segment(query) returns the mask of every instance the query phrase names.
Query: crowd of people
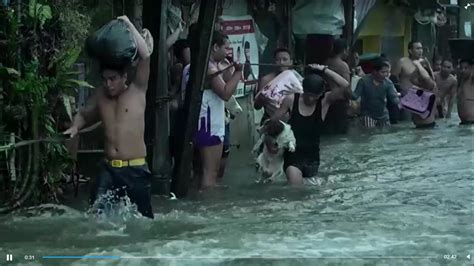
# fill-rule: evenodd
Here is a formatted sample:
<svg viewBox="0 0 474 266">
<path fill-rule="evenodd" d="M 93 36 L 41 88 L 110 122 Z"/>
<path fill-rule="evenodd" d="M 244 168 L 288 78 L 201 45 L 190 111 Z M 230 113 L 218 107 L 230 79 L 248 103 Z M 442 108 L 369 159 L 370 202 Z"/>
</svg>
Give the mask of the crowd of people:
<svg viewBox="0 0 474 266">
<path fill-rule="evenodd" d="M 358 64 L 356 52 L 349 57 L 346 43 L 342 40 L 335 40 L 331 55 L 324 64 L 308 64 L 304 71 L 303 94 L 286 95 L 281 106 L 276 107 L 262 93 L 266 85 L 283 71 L 293 68 L 292 54 L 287 48 L 278 48 L 274 53 L 274 71 L 259 78 L 258 87 L 254 95 L 255 108 L 264 110 L 262 125 L 268 120 L 286 122 L 292 127 L 296 141 L 296 151 L 284 153 L 284 171 L 289 183 L 295 185 L 301 184 L 317 175 L 319 166 L 319 149 L 320 135 L 329 128 L 331 132 L 342 133 L 347 131 L 349 116 L 357 116 L 365 128 L 386 127 L 409 116 L 417 128 L 435 128 L 437 118 L 450 118 L 455 98 L 462 125 L 474 123 L 474 64 L 472 60 L 461 60 L 458 68 L 457 63 L 447 59 L 436 62 L 436 72 L 431 69 L 429 61 L 423 57 L 423 48 L 420 42 L 411 42 L 408 47 L 409 56 L 400 59 L 392 71 L 390 62 L 382 56 L 374 60 L 371 72 L 366 74 Z M 117 189 L 119 195 L 127 194 L 145 217 L 153 218 L 150 200 L 150 173 L 145 162 L 144 124 L 145 98 L 150 70 L 149 62 L 151 37 L 144 39 L 126 17 L 120 17 L 132 31 L 137 44 L 139 57 L 134 78 L 127 82 L 127 71 L 110 66 L 105 63 L 101 65 L 103 84 L 85 107 L 75 116 L 73 124 L 66 134 L 76 135 L 81 128 L 98 121 L 102 121 L 105 129 L 105 160 L 102 164 L 102 171 L 98 177 L 94 200 L 109 190 Z M 212 39 L 208 67 L 208 77 L 205 83 L 197 128 L 193 136 L 193 144 L 196 150 L 195 179 L 199 181 L 199 187 L 203 190 L 217 186 L 225 168 L 225 162 L 229 149 L 229 118 L 232 114 L 226 108 L 226 103 L 235 93 L 238 83 L 242 81 L 244 65 L 225 59 L 230 46 L 229 37 L 215 30 Z M 171 67 L 171 93 L 174 97 L 170 104 L 172 112 L 171 148 L 176 145 L 176 132 L 183 130 L 181 120 L 191 61 L 191 44 L 196 37 L 191 26 L 188 40 L 178 40 L 172 45 L 176 62 Z M 408 112 L 401 107 L 401 98 L 410 93 L 411 90 L 426 92 L 436 96 L 435 104 L 431 104 L 426 116 Z M 272 146 L 276 144 L 270 137 L 264 145 Z"/>
</svg>

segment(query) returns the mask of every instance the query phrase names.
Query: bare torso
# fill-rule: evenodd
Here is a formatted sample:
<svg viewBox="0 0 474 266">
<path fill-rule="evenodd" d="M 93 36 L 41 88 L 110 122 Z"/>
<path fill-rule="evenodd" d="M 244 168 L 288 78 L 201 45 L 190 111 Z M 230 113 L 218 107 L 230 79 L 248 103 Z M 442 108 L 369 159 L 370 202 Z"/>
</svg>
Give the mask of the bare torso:
<svg viewBox="0 0 474 266">
<path fill-rule="evenodd" d="M 462 122 L 474 122 L 474 77 L 471 78 L 462 82 L 458 92 L 458 115 Z"/>
<path fill-rule="evenodd" d="M 402 95 L 405 95 L 410 88 L 416 87 L 421 89 L 425 91 L 436 93 L 435 87 L 431 88 L 427 88 L 426 83 L 422 81 L 422 78 L 419 71 L 410 58 L 402 58 L 400 61 L 400 70 L 399 77 L 400 87 Z M 432 107 L 430 116 L 424 119 L 419 116 L 415 114 L 412 114 L 412 120 L 415 125 L 426 125 L 434 123 L 436 115 L 435 108 L 436 110 L 436 103 Z"/>
<path fill-rule="evenodd" d="M 400 61 L 401 69 L 399 74 L 399 78 L 400 88 L 402 95 L 405 95 L 407 91 L 415 85 L 413 82 L 418 79 L 418 75 L 416 67 L 411 60 L 412 59 L 406 58 L 402 58 Z"/>
<path fill-rule="evenodd" d="M 451 94 L 451 89 L 456 86 L 457 80 L 456 82 L 456 78 L 452 75 L 450 75 L 446 78 L 443 77 L 440 72 L 436 72 L 434 75 L 438 93 L 437 97 L 438 99 L 438 103 L 442 105 L 444 110 L 445 108 L 446 110 L 446 97 Z"/>
<path fill-rule="evenodd" d="M 144 131 L 145 125 L 144 118 L 146 102 L 146 91 L 138 89 L 132 83 L 127 90 L 115 98 L 108 98 L 102 90 L 98 94 L 98 105 L 100 117 L 103 123 L 105 134 L 105 153 L 108 159 L 128 160 L 146 157 L 146 149 L 144 141 Z"/>
</svg>

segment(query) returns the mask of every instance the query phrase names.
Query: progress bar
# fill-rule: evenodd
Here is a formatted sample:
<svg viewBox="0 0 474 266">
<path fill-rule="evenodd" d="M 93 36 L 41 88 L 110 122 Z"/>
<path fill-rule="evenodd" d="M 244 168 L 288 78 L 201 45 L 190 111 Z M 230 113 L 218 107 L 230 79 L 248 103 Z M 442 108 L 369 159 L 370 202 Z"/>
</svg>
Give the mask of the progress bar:
<svg viewBox="0 0 474 266">
<path fill-rule="evenodd" d="M 119 256 L 110 256 L 92 255 L 87 255 L 85 256 L 44 256 L 41 258 L 46 259 L 112 259 L 117 260 L 122 258 Z"/>
<path fill-rule="evenodd" d="M 211 257 L 201 256 L 185 258 L 186 257 L 160 256 L 121 256 L 99 255 L 87 255 L 85 256 L 42 256 L 43 259 L 108 259 L 112 260 L 125 259 L 150 259 L 173 260 L 183 260 L 206 259 L 210 260 L 229 259 L 271 259 L 275 260 L 294 259 L 352 259 L 366 260 L 383 259 L 396 259 L 400 260 L 413 259 L 440 259 L 440 257 L 421 256 L 401 257 L 380 257 L 376 256 L 370 257 L 264 257 L 254 257 L 250 256 L 246 257 Z"/>
</svg>

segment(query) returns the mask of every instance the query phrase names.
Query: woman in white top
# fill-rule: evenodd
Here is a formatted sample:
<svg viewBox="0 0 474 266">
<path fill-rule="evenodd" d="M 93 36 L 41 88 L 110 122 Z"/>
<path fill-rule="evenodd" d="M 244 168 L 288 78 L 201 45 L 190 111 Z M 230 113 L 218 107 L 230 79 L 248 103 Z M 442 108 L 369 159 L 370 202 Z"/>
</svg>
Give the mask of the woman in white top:
<svg viewBox="0 0 474 266">
<path fill-rule="evenodd" d="M 219 32 L 214 32 L 211 46 L 211 50 L 208 68 L 208 79 L 204 90 L 203 95 L 197 131 L 194 136 L 193 141 L 195 146 L 199 151 L 202 163 L 203 176 L 200 185 L 202 189 L 215 186 L 218 174 L 223 148 L 223 141 L 225 133 L 225 102 L 233 95 L 242 76 L 242 65 L 236 63 L 234 75 L 226 83 L 218 69 L 218 63 L 226 59 L 226 50 L 229 49 L 230 43 L 227 36 Z"/>
</svg>

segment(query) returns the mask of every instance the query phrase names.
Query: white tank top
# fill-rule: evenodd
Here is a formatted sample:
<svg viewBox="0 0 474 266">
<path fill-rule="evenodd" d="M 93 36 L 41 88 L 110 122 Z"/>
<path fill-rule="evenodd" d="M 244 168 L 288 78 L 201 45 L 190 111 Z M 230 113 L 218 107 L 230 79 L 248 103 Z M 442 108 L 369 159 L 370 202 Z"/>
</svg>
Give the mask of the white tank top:
<svg viewBox="0 0 474 266">
<path fill-rule="evenodd" d="M 200 115 L 198 126 L 198 130 L 204 130 L 210 133 L 210 136 L 215 136 L 223 138 L 225 134 L 225 101 L 218 96 L 211 88 L 205 88 L 203 92 L 202 102 L 201 106 Z M 208 67 L 217 67 L 216 63 L 210 61 Z M 201 128 L 204 126 L 206 128 Z"/>
<path fill-rule="evenodd" d="M 211 136 L 215 136 L 223 138 L 225 134 L 225 101 L 223 100 L 209 88 L 206 88 L 203 92 L 202 102 L 200 110 L 200 113 L 198 125 L 198 130 L 203 130 Z M 189 63 L 183 70 L 182 80 L 181 87 L 181 91 L 183 99 L 189 79 L 190 69 Z M 209 67 L 217 65 L 215 63 L 209 62 Z"/>
</svg>

